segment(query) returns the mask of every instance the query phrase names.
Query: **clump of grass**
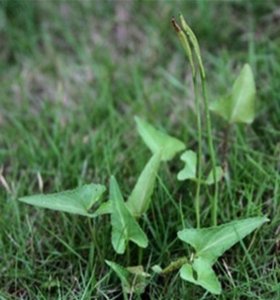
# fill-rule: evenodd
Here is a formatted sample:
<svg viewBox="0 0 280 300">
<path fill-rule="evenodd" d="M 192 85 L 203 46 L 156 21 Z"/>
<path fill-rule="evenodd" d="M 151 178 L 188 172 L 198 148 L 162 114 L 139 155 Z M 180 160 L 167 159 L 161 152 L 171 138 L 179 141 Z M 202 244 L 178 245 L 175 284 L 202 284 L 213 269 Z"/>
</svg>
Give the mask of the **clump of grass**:
<svg viewBox="0 0 280 300">
<path fill-rule="evenodd" d="M 0 9 L 4 30 L 4 42 L 8 44 L 6 48 L 9 52 L 7 53 L 8 57 L 11 61 L 19 60 L 23 55 L 34 55 L 34 51 L 38 46 L 38 41 L 39 41 L 41 32 L 38 20 L 39 16 L 39 12 L 35 1 L 19 0 L 3 0 L 0 4 Z"/>
</svg>

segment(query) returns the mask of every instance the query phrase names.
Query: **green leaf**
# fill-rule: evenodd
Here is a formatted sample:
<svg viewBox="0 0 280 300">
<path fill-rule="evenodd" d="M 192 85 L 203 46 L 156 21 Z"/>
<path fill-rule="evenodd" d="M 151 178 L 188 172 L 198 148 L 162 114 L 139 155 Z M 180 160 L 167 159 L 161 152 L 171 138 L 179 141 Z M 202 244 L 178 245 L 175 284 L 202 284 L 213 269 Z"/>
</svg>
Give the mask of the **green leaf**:
<svg viewBox="0 0 280 300">
<path fill-rule="evenodd" d="M 150 277 L 150 273 L 149 275 L 148 273 L 144 271 L 144 269 L 142 265 L 137 265 L 139 266 L 130 266 L 125 268 L 132 274 L 138 276 L 147 277 L 145 278 Z"/>
<path fill-rule="evenodd" d="M 112 203 L 110 200 L 102 203 L 101 203 L 97 210 L 95 211 L 93 215 L 96 217 L 102 215 L 107 214 L 111 214 L 112 210 Z"/>
<path fill-rule="evenodd" d="M 113 247 L 118 254 L 124 254 L 126 246 L 129 240 L 135 243 L 140 247 L 145 248 L 148 244 L 148 240 L 145 234 L 126 206 L 123 199 L 122 195 L 117 182 L 115 178 L 111 176 L 110 185 L 110 199 L 112 202 L 112 211 L 111 215 L 112 233 L 112 243 Z"/>
<path fill-rule="evenodd" d="M 230 123 L 245 123 L 249 124 L 253 122 L 255 115 L 255 99 L 256 91 L 254 78 L 252 70 L 249 64 L 245 64 L 239 75 L 234 83 L 232 90 L 229 96 L 224 99 L 219 100 L 213 103 L 210 108 L 211 110 L 222 117 Z"/>
<path fill-rule="evenodd" d="M 196 251 L 196 257 L 200 257 L 207 260 L 211 265 L 227 250 L 254 230 L 259 227 L 264 223 L 270 221 L 265 217 L 256 217 L 242 220 L 234 221 L 223 225 L 206 228 L 198 229 L 185 229 L 178 232 L 178 237 L 183 241 L 191 245 Z"/>
<path fill-rule="evenodd" d="M 136 184 L 133 190 L 126 203 L 126 205 L 129 209 L 133 216 L 139 217 L 146 212 L 149 206 L 151 201 L 151 197 L 154 189 L 157 173 L 160 165 L 161 154 L 156 152 L 151 158 L 140 175 Z"/>
<path fill-rule="evenodd" d="M 202 258 L 198 258 L 196 259 L 195 259 L 192 265 L 187 263 L 188 264 L 183 265 L 180 270 L 180 277 L 185 280 L 190 282 L 201 286 L 213 294 L 221 294 L 222 288 L 221 290 L 221 285 L 216 275 L 208 261 Z"/>
<path fill-rule="evenodd" d="M 179 140 L 164 133 L 156 129 L 151 125 L 138 117 L 134 117 L 137 124 L 137 129 L 144 142 L 153 153 L 161 153 L 161 160 L 166 161 L 171 160 L 177 153 L 185 149 L 184 143 Z"/>
<path fill-rule="evenodd" d="M 106 264 L 115 272 L 121 281 L 122 283 L 123 291 L 126 293 L 130 294 L 134 293 L 136 294 L 140 294 L 144 292 L 147 285 L 147 280 L 146 278 L 151 276 L 148 273 L 144 272 L 143 266 L 133 266 L 125 268 L 122 266 L 114 262 L 106 260 Z"/>
<path fill-rule="evenodd" d="M 216 177 L 216 181 L 218 182 L 223 178 L 224 172 L 223 174 L 223 170 L 220 166 L 216 166 L 218 167 L 215 167 Z M 207 185 L 211 185 L 215 183 L 214 177 L 214 173 L 213 169 L 212 169 L 209 174 L 205 182 Z"/>
<path fill-rule="evenodd" d="M 156 265 L 152 266 L 152 271 L 156 273 L 157 274 L 161 274 L 163 270 L 160 265 Z"/>
<path fill-rule="evenodd" d="M 130 287 L 129 278 L 129 271 L 125 269 L 125 268 L 120 265 L 116 263 L 111 261 L 105 260 L 106 264 L 115 272 L 121 281 L 123 288 L 124 289 L 128 289 Z"/>
<path fill-rule="evenodd" d="M 88 184 L 75 189 L 58 193 L 48 194 L 41 194 L 19 198 L 19 201 L 32 205 L 50 209 L 55 210 L 76 214 L 90 217 L 94 217 L 94 214 L 89 213 L 90 208 L 98 201 L 106 189 L 103 185 L 93 184 Z"/>
<path fill-rule="evenodd" d="M 195 179 L 196 179 L 196 171 L 197 161 L 197 157 L 196 153 L 191 150 L 188 150 L 183 153 L 180 158 L 181 158 L 181 160 L 185 162 L 185 167 L 179 172 L 177 176 L 178 180 Z"/>
</svg>

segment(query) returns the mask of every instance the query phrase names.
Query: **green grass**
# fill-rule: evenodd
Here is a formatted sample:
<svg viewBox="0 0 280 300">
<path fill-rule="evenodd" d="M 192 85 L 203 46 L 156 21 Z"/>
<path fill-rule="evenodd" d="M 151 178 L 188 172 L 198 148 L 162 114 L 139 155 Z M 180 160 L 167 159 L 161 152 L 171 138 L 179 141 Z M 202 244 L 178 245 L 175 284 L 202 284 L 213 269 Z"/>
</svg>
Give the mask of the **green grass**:
<svg viewBox="0 0 280 300">
<path fill-rule="evenodd" d="M 44 192 L 59 191 L 89 182 L 107 183 L 110 175 L 115 174 L 126 196 L 150 155 L 136 133 L 133 117 L 136 113 L 188 143 L 188 148 L 195 149 L 197 142 L 193 97 L 190 81 L 190 69 L 170 24 L 171 17 L 181 11 L 190 22 L 200 41 L 206 68 L 210 101 L 215 99 L 226 92 L 243 63 L 248 62 L 254 67 L 258 92 L 258 115 L 252 126 L 235 127 L 230 138 L 230 152 L 228 158 L 230 173 L 230 184 L 221 184 L 219 198 L 219 223 L 263 213 L 268 215 L 271 221 L 224 255 L 215 268 L 223 284 L 223 294 L 219 297 L 208 294 L 203 290 L 179 279 L 178 273 L 165 278 L 153 276 L 143 299 L 257 299 L 280 300 L 279 224 L 280 220 L 280 128 L 280 104 L 279 21 L 276 14 L 277 1 L 187 1 L 137 1 L 125 6 L 108 1 L 13 1 L 1 0 L 0 5 L 0 37 L 2 44 L 0 51 L 0 151 L 1 180 L 5 179 L 10 189 L 0 188 L 0 299 L 122 299 L 119 282 L 103 260 L 116 261 L 123 265 L 143 264 L 147 271 L 154 264 L 165 265 L 189 251 L 176 237 L 176 232 L 184 226 L 195 226 L 195 216 L 193 204 L 193 185 L 176 181 L 176 174 L 182 166 L 178 159 L 162 167 L 149 216 L 142 222 L 150 240 L 150 246 L 141 252 L 131 244 L 131 255 L 117 256 L 110 245 L 110 224 L 108 216 L 90 222 L 83 218 L 30 207 L 18 202 L 17 197 L 40 192 L 38 177 L 42 178 Z M 222 142 L 224 122 L 214 117 L 214 141 L 217 149 Z M 202 197 L 202 226 L 210 224 L 209 194 Z M 209 154 L 204 143 L 204 153 Z"/>
</svg>

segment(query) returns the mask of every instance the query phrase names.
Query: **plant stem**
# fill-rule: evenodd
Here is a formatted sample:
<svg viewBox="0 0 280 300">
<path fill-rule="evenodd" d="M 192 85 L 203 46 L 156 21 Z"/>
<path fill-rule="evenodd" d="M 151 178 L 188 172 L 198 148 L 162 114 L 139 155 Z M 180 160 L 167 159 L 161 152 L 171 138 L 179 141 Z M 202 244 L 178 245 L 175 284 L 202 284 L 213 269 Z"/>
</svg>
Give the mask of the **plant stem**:
<svg viewBox="0 0 280 300">
<path fill-rule="evenodd" d="M 197 126 L 198 136 L 198 146 L 197 167 L 197 180 L 196 185 L 195 204 L 195 208 L 196 218 L 197 228 L 200 228 L 200 193 L 202 174 L 202 167 L 201 169 L 202 163 L 202 132 L 201 119 L 201 115 L 199 99 L 198 85 L 196 76 L 194 74 L 193 78 L 194 92 L 196 111 Z"/>
<path fill-rule="evenodd" d="M 167 274 L 177 270 L 183 266 L 185 264 L 189 262 L 189 259 L 186 257 L 182 257 L 178 259 L 177 260 L 172 262 L 165 268 L 164 268 L 160 274 L 164 276 L 164 275 L 168 275 Z"/>
<path fill-rule="evenodd" d="M 224 171 L 226 174 L 228 169 L 228 165 L 227 158 L 228 160 L 229 142 L 229 137 L 231 129 L 231 124 L 228 124 L 226 128 L 224 130 L 223 135 L 222 148 L 221 146 L 222 166 Z"/>
<path fill-rule="evenodd" d="M 143 254 L 143 248 L 139 248 L 138 255 L 138 265 L 141 265 L 142 264 Z"/>
<path fill-rule="evenodd" d="M 208 98 L 206 88 L 206 81 L 205 77 L 201 76 L 202 89 L 203 99 L 204 103 L 206 120 L 207 132 L 208 145 L 210 153 L 211 160 L 213 171 L 213 176 L 215 184 L 214 185 L 214 198 L 212 198 L 211 203 L 211 215 L 212 225 L 215 226 L 217 225 L 217 221 L 218 201 L 218 185 L 216 173 L 216 157 L 213 142 L 212 130 L 211 119 L 210 115 Z"/>
<path fill-rule="evenodd" d="M 131 258 L 130 253 L 130 246 L 128 242 L 126 252 L 126 256 L 127 264 L 130 265 Z"/>
</svg>

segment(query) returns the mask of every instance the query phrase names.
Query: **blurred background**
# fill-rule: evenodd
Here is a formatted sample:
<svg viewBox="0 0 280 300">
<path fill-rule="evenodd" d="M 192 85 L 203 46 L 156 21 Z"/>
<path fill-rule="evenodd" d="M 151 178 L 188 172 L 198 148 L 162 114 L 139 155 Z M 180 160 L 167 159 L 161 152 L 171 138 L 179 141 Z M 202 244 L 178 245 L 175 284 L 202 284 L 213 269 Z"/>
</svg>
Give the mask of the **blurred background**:
<svg viewBox="0 0 280 300">
<path fill-rule="evenodd" d="M 227 1 L 204 0 L 190 1 L 128 1 L 88 0 L 82 1 L 0 0 L 0 121 L 2 133 L 0 159 L 8 164 L 16 156 L 21 168 L 46 168 L 54 162 L 61 164 L 64 156 L 75 159 L 69 149 L 75 153 L 75 143 L 91 144 L 93 131 L 96 143 L 100 132 L 108 136 L 116 133 L 118 126 L 122 127 L 133 122 L 132 116 L 137 113 L 164 123 L 168 126 L 175 127 L 182 121 L 193 107 L 189 67 L 170 23 L 171 17 L 182 12 L 196 33 L 200 42 L 207 71 L 209 93 L 213 100 L 227 93 L 238 71 L 245 62 L 249 62 L 254 69 L 258 88 L 258 118 L 255 124 L 256 130 L 273 132 L 279 122 L 279 97 L 275 90 L 279 83 L 279 40 L 280 6 L 277 0 Z M 73 184 L 72 175 L 60 174 L 65 184 Z M 191 136 L 194 130 L 187 125 L 183 134 Z M 29 160 L 30 144 L 37 157 Z M 45 159 L 44 152 L 46 147 L 51 148 L 46 154 L 48 158 L 52 152 L 53 159 Z M 27 135 L 31 133 L 37 137 L 35 142 Z M 118 116 L 115 126 L 107 126 Z M 21 136 L 12 143 L 11 137 Z M 43 137 L 42 144 L 38 144 L 38 138 Z M 72 142 L 64 136 L 71 135 Z M 71 174 L 70 170 L 65 170 L 67 174 Z M 111 137 L 107 143 L 112 143 Z"/>
<path fill-rule="evenodd" d="M 62 291 L 74 286 L 75 291 L 82 290 L 82 278 L 76 275 L 84 264 L 82 259 L 75 262 L 69 253 L 52 254 L 62 246 L 54 236 L 49 235 L 50 231 L 56 232 L 57 236 L 63 236 L 65 229 L 78 223 L 63 216 L 62 220 L 55 214 L 45 216 L 44 212 L 25 208 L 17 203 L 17 197 L 42 191 L 47 192 L 71 188 L 85 182 L 106 182 L 110 174 L 115 173 L 125 186 L 123 191 L 128 192 L 147 158 L 147 151 L 135 132 L 133 118 L 135 114 L 142 116 L 157 126 L 185 139 L 190 147 L 195 146 L 197 136 L 194 124 L 193 98 L 190 69 L 170 22 L 172 17 L 182 13 L 191 25 L 199 40 L 206 69 L 210 101 L 227 93 L 243 64 L 249 62 L 254 70 L 258 92 L 257 117 L 251 128 L 240 128 L 237 132 L 237 142 L 231 145 L 234 153 L 232 165 L 236 170 L 231 193 L 238 193 L 246 181 L 252 182 L 248 193 L 260 199 L 273 193 L 275 187 L 266 170 L 271 164 L 269 157 L 279 155 L 280 77 L 280 4 L 278 0 L 240 0 L 232 1 L 204 0 L 190 1 L 145 0 L 125 1 L 93 0 L 59 1 L 49 0 L 0 0 L 0 177 L 3 188 L 0 189 L 0 247 L 3 251 L 0 264 L 0 289 L 12 299 L 34 299 L 38 291 L 49 291 L 58 284 L 48 273 L 49 264 L 46 257 L 52 261 L 52 276 L 64 279 L 59 283 Z M 83 251 L 88 237 L 78 229 L 76 234 L 69 234 L 68 244 Z M 231 203 L 226 201 L 223 217 L 231 219 Z M 244 171 L 241 160 L 247 157 L 249 152 L 253 160 Z M 175 180 L 165 171 L 171 187 L 176 185 Z M 269 286 L 262 286 L 269 300 Z M 221 137 L 221 131 L 215 131 L 217 143 Z M 38 288 L 36 292 L 28 287 L 32 282 Z M 251 204 L 248 215 L 258 208 Z M 222 128 L 224 123 L 215 119 L 215 123 Z M 243 214 L 236 203 L 237 215 Z M 32 228 L 35 223 L 38 227 L 35 233 Z M 26 211 L 34 213 L 26 217 Z M 79 223 L 82 229 L 87 226 Z"/>
</svg>

